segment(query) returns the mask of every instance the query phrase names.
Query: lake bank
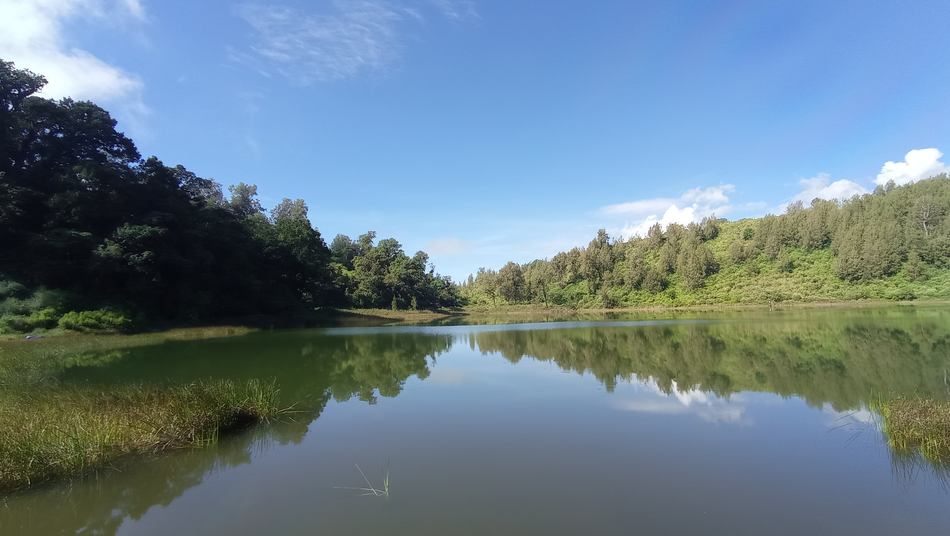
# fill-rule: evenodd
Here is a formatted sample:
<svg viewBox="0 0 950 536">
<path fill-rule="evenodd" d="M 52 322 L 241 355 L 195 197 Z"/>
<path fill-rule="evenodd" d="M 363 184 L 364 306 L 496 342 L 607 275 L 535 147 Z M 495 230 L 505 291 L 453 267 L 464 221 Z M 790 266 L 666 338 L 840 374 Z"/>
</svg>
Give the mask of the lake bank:
<svg viewBox="0 0 950 536">
<path fill-rule="evenodd" d="M 130 348 L 160 344 L 167 341 L 188 341 L 243 335 L 253 331 L 247 327 L 226 327 L 177 329 L 166 332 L 131 335 L 99 335 L 63 333 L 45 339 L 0 341 L 0 427 L 4 432 L 0 438 L 0 489 L 7 490 L 33 485 L 57 478 L 83 474 L 106 466 L 122 456 L 214 443 L 220 435 L 273 417 L 278 411 L 278 387 L 273 382 L 252 380 L 239 383 L 228 381 L 198 381 L 161 387 L 138 385 L 113 386 L 93 385 L 63 385 L 56 377 L 63 369 L 85 363 L 105 363 L 123 358 Z"/>
</svg>

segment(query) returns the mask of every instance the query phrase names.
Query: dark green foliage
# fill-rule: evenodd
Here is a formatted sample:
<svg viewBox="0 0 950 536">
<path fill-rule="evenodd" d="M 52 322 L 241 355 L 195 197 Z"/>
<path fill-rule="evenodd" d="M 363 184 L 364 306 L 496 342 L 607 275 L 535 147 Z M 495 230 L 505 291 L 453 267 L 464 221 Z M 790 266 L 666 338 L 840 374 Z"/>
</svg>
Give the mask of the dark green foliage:
<svg viewBox="0 0 950 536">
<path fill-rule="evenodd" d="M 639 248 L 633 248 L 627 252 L 627 267 L 625 277 L 625 282 L 627 286 L 633 289 L 640 289 L 643 283 L 646 278 L 649 267 L 646 260 L 645 252 Z"/>
<path fill-rule="evenodd" d="M 520 266 L 512 262 L 508 262 L 498 273 L 498 292 L 507 302 L 519 302 L 523 300 L 525 295 L 525 281 Z"/>
<path fill-rule="evenodd" d="M 664 239 L 663 229 L 660 223 L 656 223 L 649 228 L 645 242 L 646 247 L 650 249 L 658 249 L 662 246 Z"/>
<path fill-rule="evenodd" d="M 794 268 L 794 264 L 789 255 L 788 250 L 783 248 L 779 253 L 776 258 L 776 265 L 779 271 L 785 273 L 791 272 Z"/>
<path fill-rule="evenodd" d="M 744 246 L 742 241 L 736 240 L 731 243 L 727 250 L 729 258 L 734 264 L 740 264 L 746 260 L 746 249 Z"/>
<path fill-rule="evenodd" d="M 923 266 L 920 257 L 917 252 L 912 252 L 908 254 L 907 262 L 904 265 L 904 274 L 907 279 L 913 281 L 922 281 L 926 279 L 926 275 L 923 270 Z"/>
<path fill-rule="evenodd" d="M 613 256 L 612 247 L 609 241 L 609 237 L 604 229 L 600 229 L 596 238 L 590 242 L 587 248 L 580 253 L 580 273 L 584 279 L 588 286 L 588 291 L 593 294 L 602 284 L 606 273 L 612 270 L 614 261 Z"/>
<path fill-rule="evenodd" d="M 394 238 L 384 239 L 374 246 L 375 232 L 371 231 L 359 237 L 356 243 L 341 234 L 334 241 L 340 255 L 352 255 L 353 270 L 347 270 L 343 263 L 335 264 L 338 276 L 350 302 L 358 307 L 408 309 L 413 307 L 427 309 L 458 305 L 459 299 L 457 287 L 449 277 L 438 274 L 429 266 L 427 253 L 419 251 L 412 257 L 408 257 Z"/>
<path fill-rule="evenodd" d="M 33 325 L 30 321 L 29 317 L 22 315 L 4 315 L 0 317 L 0 333 L 8 334 L 11 333 L 21 333 L 28 332 L 33 330 Z"/>
<path fill-rule="evenodd" d="M 332 261 L 341 265 L 350 270 L 354 269 L 353 260 L 360 252 L 360 248 L 358 244 L 353 242 L 348 236 L 339 233 L 334 239 L 330 247 Z"/>
<path fill-rule="evenodd" d="M 40 77 L 14 68 L 11 63 L 1 62 L 0 75 L 0 315 L 28 316 L 48 306 L 63 310 L 94 310 L 110 306 L 155 320 L 187 323 L 252 315 L 297 315 L 322 305 L 347 305 L 348 294 L 360 304 L 388 304 L 394 293 L 405 307 L 414 296 L 422 308 L 457 302 L 458 292 L 451 280 L 427 273 L 425 253 L 366 263 L 368 269 L 354 275 L 354 258 L 370 256 L 375 233 L 364 234 L 357 243 L 337 236 L 332 253 L 309 220 L 305 201 L 285 199 L 267 216 L 257 199 L 257 186 L 242 183 L 229 187 L 230 200 L 225 200 L 219 183 L 201 178 L 181 166 L 169 167 L 154 157 L 142 161 L 132 141 L 115 130 L 115 122 L 106 111 L 89 102 L 55 101 L 32 96 L 46 82 Z M 29 296 L 43 288 L 61 292 L 70 302 L 40 304 Z M 26 325 L 16 319 L 7 321 L 7 326 Z M 47 325 L 53 320 L 43 317 L 37 324 Z"/>
<path fill-rule="evenodd" d="M 668 273 L 672 272 L 675 267 L 677 256 L 675 245 L 675 242 L 667 242 L 660 248 L 659 257 L 658 268 L 661 272 Z"/>
<path fill-rule="evenodd" d="M 59 319 L 58 324 L 60 328 L 76 331 L 87 331 L 91 330 L 98 331 L 105 330 L 122 331 L 128 328 L 130 321 L 124 316 L 116 312 L 105 310 L 96 310 L 94 311 L 82 311 L 80 312 L 72 311 L 65 314 Z"/>
<path fill-rule="evenodd" d="M 665 271 L 655 267 L 651 267 L 646 272 L 641 286 L 643 290 L 652 293 L 656 293 L 660 292 L 666 288 L 667 280 Z"/>
</svg>

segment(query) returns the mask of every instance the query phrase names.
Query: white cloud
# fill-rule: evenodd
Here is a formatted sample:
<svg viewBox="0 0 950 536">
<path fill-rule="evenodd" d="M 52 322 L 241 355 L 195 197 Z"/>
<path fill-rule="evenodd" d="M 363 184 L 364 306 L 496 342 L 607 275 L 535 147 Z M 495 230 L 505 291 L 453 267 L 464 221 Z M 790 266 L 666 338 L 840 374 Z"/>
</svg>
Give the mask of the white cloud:
<svg viewBox="0 0 950 536">
<path fill-rule="evenodd" d="M 793 197 L 792 201 L 802 201 L 805 206 L 809 206 L 812 200 L 818 198 L 826 200 L 846 200 L 856 195 L 862 195 L 868 193 L 868 190 L 859 184 L 849 180 L 839 180 L 834 182 L 830 182 L 830 176 L 825 173 L 820 173 L 816 177 L 801 179 L 800 183 L 805 189 L 800 193 Z"/>
<path fill-rule="evenodd" d="M 746 409 L 742 395 L 734 395 L 729 399 L 723 399 L 696 389 L 680 390 L 674 381 L 672 385 L 672 393 L 668 395 L 660 389 L 656 381 L 652 378 L 634 388 L 641 393 L 646 391 L 647 396 L 639 395 L 634 399 L 622 400 L 615 403 L 615 408 L 628 411 L 664 414 L 692 414 L 707 422 L 724 422 L 746 424 L 750 421 L 742 416 Z"/>
<path fill-rule="evenodd" d="M 457 238 L 444 238 L 440 239 L 432 240 L 425 243 L 424 250 L 431 255 L 456 255 L 466 252 L 469 248 L 467 245 Z"/>
<path fill-rule="evenodd" d="M 704 189 L 696 188 L 686 191 L 680 198 L 661 198 L 635 201 L 602 207 L 598 212 L 608 215 L 619 215 L 642 216 L 636 223 L 627 223 L 620 231 L 621 236 L 628 238 L 635 235 L 644 236 L 649 228 L 658 222 L 665 228 L 671 223 L 686 224 L 697 222 L 713 214 L 722 215 L 731 210 L 727 193 L 735 189 L 735 185 L 723 185 Z"/>
<path fill-rule="evenodd" d="M 409 2 L 389 2 L 382 0 L 335 0 L 329 13 L 316 14 L 287 7 L 260 3 L 243 4 L 235 8 L 235 13 L 249 23 L 255 31 L 256 42 L 251 46 L 253 53 L 234 53 L 233 59 L 256 66 L 261 73 L 269 76 L 271 70 L 302 83 L 350 78 L 364 71 L 380 71 L 399 56 L 401 45 L 398 25 L 407 18 L 422 20 L 421 12 Z M 429 0 L 425 2 L 449 19 L 462 19 L 476 16 L 473 3 L 467 1 Z"/>
<path fill-rule="evenodd" d="M 143 84 L 139 78 L 104 62 L 87 51 L 68 47 L 63 38 L 63 24 L 67 21 L 79 17 L 118 22 L 130 19 L 137 21 L 145 20 L 144 8 L 138 0 L 0 0 L 0 57 L 7 61 L 14 61 L 16 68 L 25 68 L 45 76 L 48 82 L 40 95 L 49 98 L 71 97 L 78 100 L 91 100 L 101 104 L 105 101 L 119 105 L 121 114 L 126 114 L 131 121 L 141 120 L 148 112 L 141 99 Z"/>
<path fill-rule="evenodd" d="M 874 182 L 879 185 L 883 185 L 892 179 L 898 186 L 914 182 L 940 174 L 950 172 L 950 167 L 938 160 L 944 155 L 936 148 L 910 150 L 905 156 L 905 162 L 897 162 L 889 161 L 885 163 Z"/>
</svg>

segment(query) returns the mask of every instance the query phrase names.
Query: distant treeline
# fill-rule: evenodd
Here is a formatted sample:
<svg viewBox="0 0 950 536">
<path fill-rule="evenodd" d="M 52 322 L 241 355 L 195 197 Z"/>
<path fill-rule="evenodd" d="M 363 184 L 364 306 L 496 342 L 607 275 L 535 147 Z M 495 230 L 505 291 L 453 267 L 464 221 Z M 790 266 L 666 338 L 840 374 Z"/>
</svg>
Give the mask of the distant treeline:
<svg viewBox="0 0 950 536">
<path fill-rule="evenodd" d="M 644 237 L 614 240 L 603 230 L 586 246 L 523 265 L 510 262 L 497 271 L 481 269 L 462 284 L 461 295 L 473 304 L 489 305 L 531 303 L 591 307 L 647 305 L 679 305 L 762 302 L 772 300 L 814 301 L 819 300 L 950 298 L 950 180 L 946 174 L 899 187 L 892 182 L 879 187 L 872 193 L 841 202 L 815 199 L 807 209 L 800 201 L 789 205 L 782 215 L 730 222 L 713 216 L 687 226 L 672 224 L 665 229 L 657 222 Z"/>
<path fill-rule="evenodd" d="M 32 95 L 47 83 L 43 77 L 0 60 L 0 331 L 21 331 L 54 326 L 68 310 L 110 310 L 72 319 L 95 327 L 120 326 L 134 318 L 182 323 L 262 315 L 294 315 L 319 306 L 425 308 L 457 305 L 459 288 L 448 278 L 435 273 L 423 251 L 409 258 L 394 238 L 374 242 L 374 231 L 354 241 L 340 234 L 328 248 L 319 231 L 311 225 L 305 201 L 285 199 L 267 214 L 256 198 L 256 185 L 229 186 L 227 199 L 219 183 L 199 177 L 181 166 L 169 167 L 154 157 L 142 160 L 132 140 L 115 130 L 115 122 L 106 111 L 90 102 L 45 99 Z"/>
</svg>

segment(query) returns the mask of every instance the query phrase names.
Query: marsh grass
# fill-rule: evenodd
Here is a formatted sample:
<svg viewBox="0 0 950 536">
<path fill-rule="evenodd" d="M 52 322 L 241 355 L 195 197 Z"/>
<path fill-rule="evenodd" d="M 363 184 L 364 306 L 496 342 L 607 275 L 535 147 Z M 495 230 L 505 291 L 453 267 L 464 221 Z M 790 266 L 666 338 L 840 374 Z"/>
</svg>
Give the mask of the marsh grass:
<svg viewBox="0 0 950 536">
<path fill-rule="evenodd" d="M 274 383 L 252 380 L 243 385 L 229 381 L 201 382 L 167 388 L 140 386 L 89 387 L 56 386 L 8 398 L 0 406 L 0 489 L 12 489 L 67 475 L 77 475 L 106 465 L 111 461 L 126 454 L 155 452 L 167 449 L 214 444 L 222 433 L 267 419 L 278 413 L 278 390 Z"/>
<path fill-rule="evenodd" d="M 122 455 L 215 443 L 219 434 L 272 417 L 278 410 L 278 389 L 273 382 L 252 381 L 242 384 L 225 381 L 213 381 L 166 387 L 136 385 L 96 386 L 68 386 L 57 381 L 62 371 L 73 366 L 102 364 L 124 358 L 130 348 L 176 341 L 243 335 L 252 330 L 244 328 L 212 327 L 133 335 L 66 335 L 34 340 L 0 340 L 0 489 L 13 489 L 63 476 L 81 474 L 107 465 Z"/>
<path fill-rule="evenodd" d="M 894 396 L 877 398 L 870 408 L 880 414 L 882 431 L 890 448 L 899 457 L 906 457 L 918 451 L 924 458 L 935 466 L 944 468 L 950 466 L 950 401 L 938 401 L 931 398 Z"/>
</svg>

